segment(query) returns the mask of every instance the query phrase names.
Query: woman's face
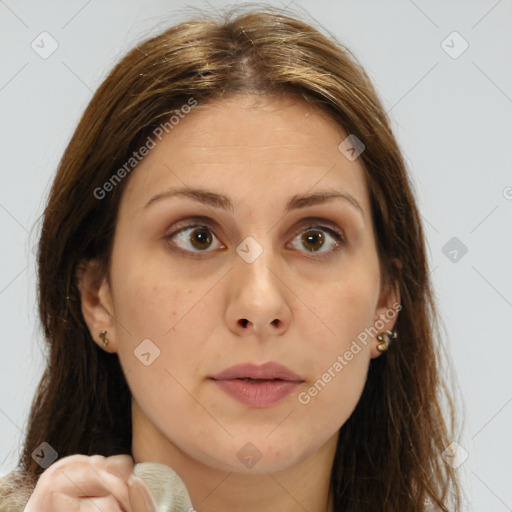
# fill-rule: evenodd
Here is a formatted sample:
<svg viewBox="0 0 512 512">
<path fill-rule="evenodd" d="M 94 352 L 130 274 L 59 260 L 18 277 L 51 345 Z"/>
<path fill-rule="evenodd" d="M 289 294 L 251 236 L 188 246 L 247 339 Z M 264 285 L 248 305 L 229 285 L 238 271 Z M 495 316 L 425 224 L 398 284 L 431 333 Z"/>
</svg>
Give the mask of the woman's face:
<svg viewBox="0 0 512 512">
<path fill-rule="evenodd" d="M 177 452 L 207 465 L 238 472 L 276 472 L 323 451 L 333 456 L 338 431 L 352 413 L 363 391 L 370 359 L 379 355 L 376 338 L 367 334 L 377 323 L 378 331 L 393 328 L 397 295 L 382 287 L 368 193 L 360 159 L 350 160 L 337 148 L 347 136 L 326 114 L 294 99 L 259 99 L 247 96 L 219 101 L 191 111 L 150 151 L 130 177 L 121 200 L 114 241 L 110 277 L 100 285 L 98 307 L 83 309 L 93 336 L 99 344 L 98 332 L 107 328 L 110 343 L 106 350 L 117 352 L 133 396 L 134 448 L 153 450 L 153 459 L 172 465 L 172 455 Z"/>
</svg>

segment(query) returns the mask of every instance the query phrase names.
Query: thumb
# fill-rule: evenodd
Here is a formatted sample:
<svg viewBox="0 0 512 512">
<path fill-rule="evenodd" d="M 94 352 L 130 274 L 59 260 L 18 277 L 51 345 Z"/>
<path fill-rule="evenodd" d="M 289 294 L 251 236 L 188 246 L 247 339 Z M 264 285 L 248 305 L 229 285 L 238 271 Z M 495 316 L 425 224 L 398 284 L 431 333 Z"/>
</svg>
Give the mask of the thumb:
<svg viewBox="0 0 512 512">
<path fill-rule="evenodd" d="M 128 493 L 130 505 L 133 512 L 158 512 L 158 506 L 151 492 L 148 487 L 142 479 L 133 475 L 128 480 Z"/>
</svg>

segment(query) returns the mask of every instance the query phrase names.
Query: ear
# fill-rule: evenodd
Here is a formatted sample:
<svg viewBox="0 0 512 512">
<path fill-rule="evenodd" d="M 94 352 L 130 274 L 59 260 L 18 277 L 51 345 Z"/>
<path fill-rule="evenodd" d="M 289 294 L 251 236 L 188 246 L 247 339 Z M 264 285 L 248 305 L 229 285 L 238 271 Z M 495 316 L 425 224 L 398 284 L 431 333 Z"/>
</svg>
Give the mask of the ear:
<svg viewBox="0 0 512 512">
<path fill-rule="evenodd" d="M 373 324 L 378 333 L 384 332 L 386 330 L 393 330 L 400 310 L 402 309 L 400 302 L 400 292 L 398 282 L 395 281 L 386 283 L 381 286 L 381 290 Z M 377 348 L 380 342 L 375 335 L 375 340 L 370 349 L 371 358 L 379 357 L 382 353 Z M 393 263 L 399 270 L 403 267 L 402 263 L 397 259 L 393 259 Z"/>
<path fill-rule="evenodd" d="M 76 274 L 77 283 L 81 299 L 81 308 L 84 319 L 89 329 L 91 336 L 95 343 L 99 345 L 102 350 L 113 353 L 117 352 L 118 348 L 116 332 L 116 325 L 113 306 L 111 288 L 107 273 L 100 268 L 100 266 L 96 260 L 90 260 L 79 263 Z M 99 337 L 100 331 L 107 331 L 106 337 L 109 343 L 105 348 L 103 345 L 103 340 Z"/>
</svg>

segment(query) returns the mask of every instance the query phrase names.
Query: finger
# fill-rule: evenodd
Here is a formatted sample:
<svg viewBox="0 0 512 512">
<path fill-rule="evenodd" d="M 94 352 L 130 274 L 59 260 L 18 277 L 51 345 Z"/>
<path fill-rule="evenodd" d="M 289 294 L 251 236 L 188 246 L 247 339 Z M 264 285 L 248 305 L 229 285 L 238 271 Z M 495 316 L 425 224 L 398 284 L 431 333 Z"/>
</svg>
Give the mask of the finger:
<svg viewBox="0 0 512 512">
<path fill-rule="evenodd" d="M 68 467 L 63 467 L 52 473 L 46 480 L 45 485 L 59 490 L 59 492 L 75 497 L 90 496 L 105 496 L 111 493 L 106 479 L 100 477 L 97 472 L 90 464 L 73 465 Z"/>
<path fill-rule="evenodd" d="M 126 511 L 131 511 L 128 496 L 128 491 L 126 481 L 122 480 L 118 477 L 112 474 L 102 470 L 96 470 L 89 464 L 82 464 L 66 468 L 62 468 L 53 474 L 52 480 L 47 483 L 53 488 L 58 488 L 61 493 L 77 498 L 90 497 L 107 497 L 111 495 L 123 506 Z"/>
<path fill-rule="evenodd" d="M 108 457 L 97 455 L 90 456 L 89 459 L 90 464 L 96 469 L 103 470 L 113 474 L 121 478 L 122 480 L 127 481 L 130 475 L 133 473 L 134 461 L 130 455 L 123 454 Z"/>
<path fill-rule="evenodd" d="M 82 498 L 78 500 L 67 496 L 54 496 L 51 504 L 51 508 L 44 508 L 41 510 L 84 512 L 126 512 L 126 509 L 122 507 L 112 495 L 105 497 L 98 497 Z"/>
<path fill-rule="evenodd" d="M 90 463 L 89 462 L 90 457 L 85 455 L 79 454 L 75 454 L 77 455 L 72 455 L 64 457 L 55 461 L 42 475 L 47 475 L 52 473 L 58 470 L 63 467 L 69 467 L 86 463 Z"/>
<path fill-rule="evenodd" d="M 133 512 L 157 512 L 157 504 L 151 492 L 145 483 L 141 478 L 132 475 L 128 481 L 129 502 L 132 508 Z"/>
<path fill-rule="evenodd" d="M 124 454 L 106 457 L 99 455 L 90 456 L 89 460 L 91 464 L 97 472 L 99 476 L 103 479 L 105 484 L 122 504 L 126 509 L 130 509 L 128 494 L 127 481 L 133 472 L 134 464 L 134 460 L 131 455 Z M 108 475 L 114 475 L 113 479 Z"/>
<path fill-rule="evenodd" d="M 134 459 L 129 455 L 117 455 L 106 458 L 105 465 L 105 470 L 117 476 L 121 479 L 126 482 L 129 478 L 133 472 L 134 464 Z"/>
</svg>

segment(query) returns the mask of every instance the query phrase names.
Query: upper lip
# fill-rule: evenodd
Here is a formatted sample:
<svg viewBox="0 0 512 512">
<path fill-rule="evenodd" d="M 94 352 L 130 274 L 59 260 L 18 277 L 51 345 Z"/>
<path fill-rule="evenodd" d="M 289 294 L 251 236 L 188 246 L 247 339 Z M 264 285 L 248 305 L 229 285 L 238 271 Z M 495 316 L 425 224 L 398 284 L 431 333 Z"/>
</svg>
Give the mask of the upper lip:
<svg viewBox="0 0 512 512">
<path fill-rule="evenodd" d="M 288 381 L 301 382 L 305 381 L 301 377 L 283 365 L 273 362 L 269 362 L 261 365 L 250 363 L 241 364 L 233 366 L 215 375 L 211 376 L 212 379 L 217 380 L 228 380 L 249 378 L 253 379 L 266 380 L 278 379 Z"/>
</svg>

